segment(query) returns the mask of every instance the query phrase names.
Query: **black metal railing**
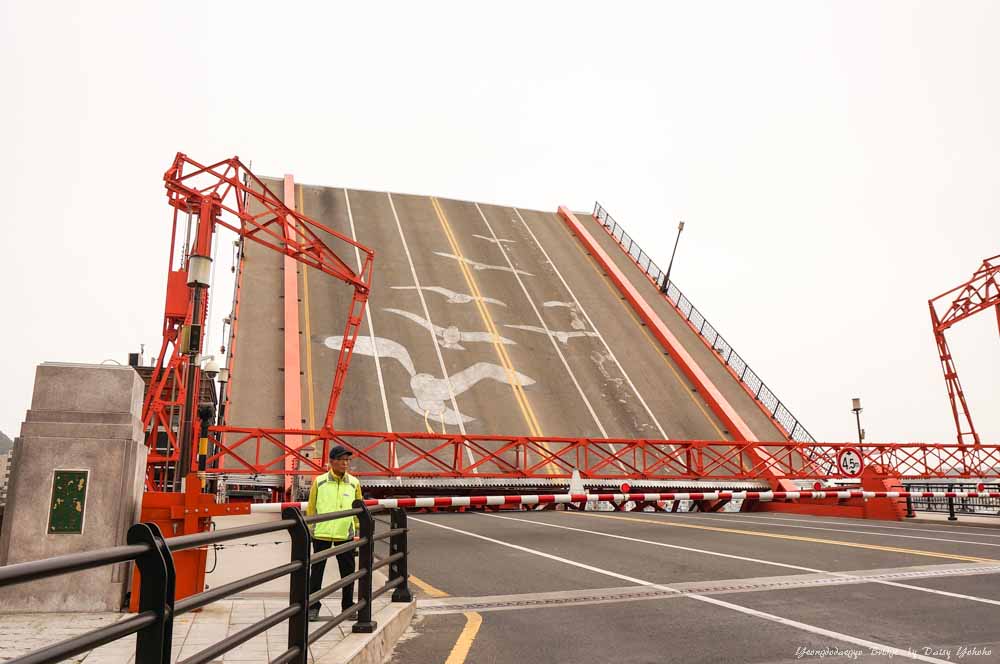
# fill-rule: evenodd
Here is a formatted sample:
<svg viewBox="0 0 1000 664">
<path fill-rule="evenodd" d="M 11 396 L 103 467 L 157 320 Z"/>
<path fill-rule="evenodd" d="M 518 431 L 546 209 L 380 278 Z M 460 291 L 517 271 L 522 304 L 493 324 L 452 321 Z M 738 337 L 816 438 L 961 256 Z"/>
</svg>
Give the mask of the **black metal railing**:
<svg viewBox="0 0 1000 664">
<path fill-rule="evenodd" d="M 957 498 L 949 497 L 913 497 L 907 496 L 907 517 L 914 517 L 916 511 L 944 513 L 948 512 L 950 521 L 958 520 L 958 514 L 973 516 L 1000 516 L 1000 499 L 986 496 Z M 979 489 L 979 483 L 902 483 L 903 488 L 910 492 L 930 492 L 971 491 L 994 492 L 1000 491 L 1000 483 L 983 484 L 983 488 Z"/>
<path fill-rule="evenodd" d="M 0 587 L 134 560 L 140 575 L 138 613 L 108 626 L 99 628 L 10 660 L 8 664 L 40 664 L 62 661 L 124 637 L 136 635 L 135 661 L 145 664 L 170 664 L 174 618 L 280 577 L 289 576 L 289 605 L 183 660 L 180 664 L 197 664 L 209 662 L 283 622 L 287 622 L 287 649 L 271 663 L 308 662 L 308 646 L 357 613 L 353 632 L 373 632 L 377 625 L 372 619 L 372 601 L 393 589 L 392 602 L 408 602 L 412 600 L 408 585 L 407 558 L 408 554 L 406 513 L 403 509 L 367 508 L 362 501 L 355 501 L 350 510 L 305 518 L 297 507 L 285 507 L 278 522 L 251 525 L 165 539 L 156 525 L 141 523 L 128 529 L 127 545 L 0 567 Z M 252 536 L 287 530 L 291 541 L 290 562 L 176 601 L 174 597 L 175 574 L 172 553 Z M 353 516 L 359 517 L 361 538 L 312 555 L 310 524 Z M 310 594 L 310 576 L 312 565 L 335 555 L 358 550 L 358 571 Z M 356 580 L 360 588 L 354 605 L 315 629 L 309 630 L 308 607 Z M 373 589 L 373 571 L 388 566 L 388 581 L 380 589 Z M 374 514 L 389 512 L 388 530 L 376 535 Z M 375 543 L 388 540 L 389 554 L 380 558 L 375 556 Z"/>
<path fill-rule="evenodd" d="M 678 312 L 707 343 L 720 359 L 746 387 L 767 413 L 787 432 L 791 440 L 799 442 L 815 442 L 814 438 L 746 362 L 694 306 L 686 296 L 671 282 L 664 284 L 666 275 L 599 203 L 595 202 L 593 216 L 617 242 Z"/>
</svg>

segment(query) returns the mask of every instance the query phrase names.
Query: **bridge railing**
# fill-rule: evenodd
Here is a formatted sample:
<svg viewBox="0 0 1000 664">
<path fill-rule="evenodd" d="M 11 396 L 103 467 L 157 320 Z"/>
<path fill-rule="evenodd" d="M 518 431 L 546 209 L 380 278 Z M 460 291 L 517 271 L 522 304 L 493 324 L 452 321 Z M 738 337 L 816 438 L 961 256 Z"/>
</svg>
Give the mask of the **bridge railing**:
<svg viewBox="0 0 1000 664">
<path fill-rule="evenodd" d="M 802 442 L 814 442 L 814 438 L 759 376 L 680 290 L 670 281 L 664 286 L 666 275 L 655 263 L 599 203 L 595 202 L 593 216 L 620 245 L 638 267 L 657 287 L 678 313 L 715 353 L 732 374 L 770 417 L 783 428 L 791 440 Z"/>
<path fill-rule="evenodd" d="M 1000 517 L 1000 498 L 986 495 L 959 498 L 938 496 L 916 496 L 907 498 L 907 516 L 911 517 L 915 516 L 915 511 L 934 512 L 948 512 L 950 520 L 958 520 L 956 513 L 972 516 L 987 516 Z M 935 492 L 974 491 L 985 493 L 1000 491 L 1000 483 L 963 483 L 959 482 L 943 483 L 904 483 L 902 485 L 907 492 Z"/>
<path fill-rule="evenodd" d="M 412 598 L 408 588 L 406 512 L 402 509 L 368 508 L 363 501 L 355 501 L 352 509 L 304 518 L 297 507 L 285 507 L 279 521 L 164 539 L 156 525 L 144 523 L 132 526 L 127 533 L 127 545 L 0 567 L 0 587 L 134 560 L 140 575 L 138 612 L 113 624 L 90 631 L 10 660 L 8 664 L 40 664 L 62 661 L 124 637 L 136 635 L 135 661 L 145 664 L 170 664 L 174 618 L 278 578 L 289 577 L 289 602 L 286 607 L 205 648 L 181 663 L 196 664 L 212 661 L 283 622 L 287 622 L 288 648 L 271 663 L 305 662 L 309 661 L 309 646 L 356 613 L 355 632 L 372 632 L 376 627 L 371 614 L 373 601 L 391 589 L 393 602 L 409 602 Z M 290 562 L 175 601 L 175 575 L 172 553 L 257 535 L 285 531 L 290 534 L 291 556 Z M 358 516 L 361 538 L 312 555 L 310 526 L 321 521 Z M 356 604 L 313 631 L 309 629 L 308 607 L 356 580 L 360 588 Z M 358 571 L 310 594 L 311 565 L 336 555 L 356 550 L 360 553 Z M 388 580 L 380 589 L 372 589 L 373 572 L 388 565 Z M 376 535 L 374 514 L 389 511 L 388 530 Z M 389 554 L 380 558 L 375 557 L 374 543 L 389 540 Z"/>
<path fill-rule="evenodd" d="M 319 463 L 336 444 L 353 451 L 352 474 L 361 479 L 376 478 L 465 479 L 472 483 L 477 479 L 536 479 L 569 481 L 576 470 L 585 479 L 620 481 L 635 480 L 743 480 L 763 478 L 799 480 L 823 480 L 836 475 L 838 453 L 847 448 L 857 452 L 864 466 L 877 466 L 908 481 L 925 480 L 960 481 L 964 479 L 1000 476 L 1000 445 L 963 445 L 955 443 L 888 443 L 744 442 L 706 440 L 540 437 L 424 432 L 384 432 L 270 429 L 228 426 L 209 429 L 220 450 L 205 474 L 319 474 L 324 470 Z M 289 456 L 301 460 L 301 470 L 285 471 L 283 460 Z M 293 449 L 285 441 L 294 435 L 299 446 Z M 312 458 L 301 454 L 306 448 L 316 450 Z"/>
</svg>

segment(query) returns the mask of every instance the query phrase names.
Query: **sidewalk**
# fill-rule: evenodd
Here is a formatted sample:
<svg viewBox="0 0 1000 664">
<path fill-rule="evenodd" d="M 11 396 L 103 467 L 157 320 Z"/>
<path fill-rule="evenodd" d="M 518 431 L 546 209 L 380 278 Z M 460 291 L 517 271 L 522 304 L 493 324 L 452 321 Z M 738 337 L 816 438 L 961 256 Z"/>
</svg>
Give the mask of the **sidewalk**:
<svg viewBox="0 0 1000 664">
<path fill-rule="evenodd" d="M 171 662 L 182 661 L 210 645 L 287 606 L 288 600 L 288 578 L 284 577 L 245 591 L 232 599 L 216 602 L 202 609 L 175 618 Z M 110 612 L 94 614 L 0 614 L 0 662 L 122 619 L 131 614 Z M 224 544 L 209 553 L 206 587 L 217 587 L 255 573 L 288 563 L 291 553 L 287 533 L 269 533 Z M 283 622 L 214 661 L 238 662 L 267 662 L 284 652 L 287 646 L 287 622 Z M 352 622 L 347 620 L 310 647 L 310 661 L 316 664 L 340 664 L 354 648 L 354 643 L 333 651 L 351 633 Z M 132 664 L 134 659 L 135 635 L 66 661 L 89 664 Z M 404 604 L 391 605 L 391 592 L 374 601 L 372 612 L 381 632 Z M 277 513 L 215 518 L 217 529 L 222 529 L 281 519 Z M 325 599 L 321 615 L 333 617 L 332 609 L 340 612 L 340 592 Z M 382 587 L 387 579 L 380 569 L 373 577 L 374 588 Z M 331 583 L 337 579 L 336 562 L 328 566 L 326 582 Z M 313 629 L 323 623 L 310 623 Z"/>
<path fill-rule="evenodd" d="M 178 662 L 195 654 L 210 645 L 287 606 L 287 599 L 272 597 L 266 598 L 239 599 L 217 602 L 203 609 L 175 618 L 171 662 Z M 131 614 L 125 613 L 65 614 L 0 614 L 0 661 L 4 661 L 48 645 L 115 622 Z M 287 649 L 287 621 L 256 637 L 213 662 L 269 662 Z M 135 635 L 65 661 L 88 664 L 132 664 L 134 660 Z M 310 662 L 317 664 L 338 664 L 343 661 L 344 653 L 335 652 L 335 648 L 350 634 L 353 622 L 347 620 L 310 647 Z M 373 619 L 378 621 L 384 609 L 391 610 L 388 592 L 373 603 Z M 338 611 L 340 606 L 338 596 L 333 602 L 326 603 Z M 329 608 L 324 606 L 320 615 L 334 617 Z M 310 623 L 311 628 L 322 624 Z"/>
<path fill-rule="evenodd" d="M 928 523 L 933 523 L 941 525 L 971 526 L 1000 529 L 1000 516 L 972 515 L 956 512 L 957 521 L 948 521 L 948 512 L 931 512 L 917 511 L 915 518 L 906 518 L 905 522 Z"/>
</svg>

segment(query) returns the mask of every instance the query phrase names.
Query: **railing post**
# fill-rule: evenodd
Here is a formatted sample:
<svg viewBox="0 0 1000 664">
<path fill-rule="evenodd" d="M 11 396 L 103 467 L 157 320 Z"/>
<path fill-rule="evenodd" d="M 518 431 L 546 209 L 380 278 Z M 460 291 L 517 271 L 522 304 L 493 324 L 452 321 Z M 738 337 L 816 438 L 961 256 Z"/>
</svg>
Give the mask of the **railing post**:
<svg viewBox="0 0 1000 664">
<path fill-rule="evenodd" d="M 405 529 L 402 533 L 390 537 L 390 545 L 389 556 L 400 552 L 404 553 L 401 559 L 390 564 L 389 579 L 391 581 L 397 578 L 402 578 L 402 583 L 393 590 L 392 602 L 410 602 L 413 598 L 408 586 L 408 545 L 407 516 L 406 511 L 401 508 L 395 508 L 390 511 L 390 528 L 395 529 Z"/>
<path fill-rule="evenodd" d="M 297 523 L 289 530 L 291 541 L 291 562 L 302 562 L 302 567 L 289 575 L 289 604 L 298 607 L 299 611 L 288 619 L 288 629 L 287 648 L 298 648 L 298 654 L 295 659 L 290 661 L 300 664 L 307 664 L 309 659 L 308 640 L 309 628 L 308 619 L 311 567 L 311 535 L 309 529 L 302 516 L 300 509 L 296 507 L 284 507 L 281 512 L 282 519 L 293 519 Z"/>
<path fill-rule="evenodd" d="M 954 503 L 954 498 L 950 496 L 947 499 L 949 514 L 948 521 L 954 521 L 959 520 L 955 514 Z M 949 484 L 947 488 L 947 492 L 951 492 L 953 488 L 953 485 Z"/>
<path fill-rule="evenodd" d="M 904 484 L 903 487 L 906 492 L 907 490 L 906 503 L 906 518 L 913 518 L 916 516 L 914 511 L 911 493 L 912 485 L 908 486 Z"/>
<path fill-rule="evenodd" d="M 140 577 L 138 612 L 152 611 L 157 614 L 156 622 L 136 633 L 135 662 L 154 664 L 169 664 L 171 656 L 175 585 L 175 571 L 170 551 L 158 527 L 151 523 L 134 524 L 128 531 L 126 540 L 128 544 L 148 544 L 151 550 L 135 559 Z"/>
<path fill-rule="evenodd" d="M 363 512 L 359 515 L 360 529 L 360 537 L 366 542 L 359 550 L 359 569 L 368 570 L 359 580 L 359 600 L 364 600 L 364 604 L 358 613 L 358 619 L 351 631 L 357 633 L 373 633 L 378 624 L 372 620 L 372 569 L 374 562 L 374 520 L 363 500 L 355 500 L 351 508 L 360 508 Z"/>
</svg>

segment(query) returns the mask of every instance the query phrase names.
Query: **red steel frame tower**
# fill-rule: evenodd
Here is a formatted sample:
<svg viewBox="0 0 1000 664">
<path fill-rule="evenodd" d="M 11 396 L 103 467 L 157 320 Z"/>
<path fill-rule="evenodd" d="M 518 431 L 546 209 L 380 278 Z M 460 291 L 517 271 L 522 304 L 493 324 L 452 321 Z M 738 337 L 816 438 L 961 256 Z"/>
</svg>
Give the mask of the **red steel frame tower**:
<svg viewBox="0 0 1000 664">
<path fill-rule="evenodd" d="M 169 203 L 174 210 L 162 342 L 143 404 L 142 419 L 149 450 L 147 484 L 149 490 L 180 489 L 180 479 L 192 471 L 193 448 L 201 425 L 196 414 L 202 372 L 198 360 L 202 349 L 207 306 L 213 235 L 221 227 L 285 255 L 351 285 L 354 289 L 323 427 L 331 429 L 369 292 L 373 270 L 374 250 L 288 207 L 235 157 L 205 166 L 179 152 L 164 178 Z M 360 270 L 355 271 L 319 238 L 316 231 L 321 231 L 357 249 L 365 256 Z M 184 245 L 177 268 L 176 246 L 179 231 L 183 232 Z M 186 230 L 179 225 L 186 216 Z"/>
<path fill-rule="evenodd" d="M 1000 255 L 985 259 L 969 280 L 929 301 L 930 316 L 956 427 L 958 444 L 964 444 L 970 440 L 975 445 L 980 445 L 980 437 L 973 424 L 970 411 L 958 376 L 953 357 L 944 334 L 946 330 L 958 322 L 991 307 L 996 311 L 998 330 L 1000 330 Z M 947 309 L 939 315 L 934 303 L 950 297 Z"/>
</svg>

